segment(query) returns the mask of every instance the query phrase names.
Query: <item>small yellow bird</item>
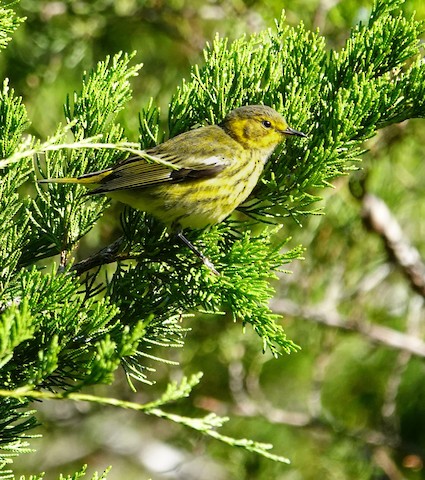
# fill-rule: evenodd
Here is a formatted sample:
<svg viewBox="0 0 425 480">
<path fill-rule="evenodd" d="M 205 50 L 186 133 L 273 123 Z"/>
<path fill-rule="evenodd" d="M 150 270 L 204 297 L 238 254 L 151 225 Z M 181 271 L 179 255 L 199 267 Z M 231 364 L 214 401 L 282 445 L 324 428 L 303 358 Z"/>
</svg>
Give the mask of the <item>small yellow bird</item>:
<svg viewBox="0 0 425 480">
<path fill-rule="evenodd" d="M 172 229 L 183 242 L 211 269 L 217 273 L 210 261 L 184 237 L 182 230 L 188 227 L 198 229 L 221 222 L 235 210 L 249 195 L 257 183 L 266 162 L 278 144 L 288 135 L 307 136 L 303 133 L 290 128 L 283 117 L 271 107 L 260 105 L 238 107 L 230 112 L 220 124 L 198 128 L 181 134 L 145 151 L 147 157 L 135 156 L 126 159 L 107 169 L 73 178 L 56 178 L 42 179 L 40 183 L 78 183 L 91 188 L 90 194 L 104 194 L 140 210 L 150 213 Z"/>
</svg>

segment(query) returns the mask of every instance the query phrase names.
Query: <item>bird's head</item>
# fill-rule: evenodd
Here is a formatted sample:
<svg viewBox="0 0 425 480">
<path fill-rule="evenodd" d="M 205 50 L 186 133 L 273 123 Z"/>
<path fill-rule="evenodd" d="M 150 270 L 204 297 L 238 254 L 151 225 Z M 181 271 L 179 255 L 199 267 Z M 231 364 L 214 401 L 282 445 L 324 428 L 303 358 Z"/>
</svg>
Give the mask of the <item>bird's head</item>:
<svg viewBox="0 0 425 480">
<path fill-rule="evenodd" d="M 250 106 L 245 106 L 235 109 L 228 114 L 220 125 L 226 132 L 230 136 L 245 148 L 256 150 L 268 150 L 273 149 L 283 140 L 286 135 L 294 135 L 306 137 L 306 135 L 289 127 L 286 121 L 280 114 L 270 107 L 262 105 L 252 105 Z"/>
</svg>

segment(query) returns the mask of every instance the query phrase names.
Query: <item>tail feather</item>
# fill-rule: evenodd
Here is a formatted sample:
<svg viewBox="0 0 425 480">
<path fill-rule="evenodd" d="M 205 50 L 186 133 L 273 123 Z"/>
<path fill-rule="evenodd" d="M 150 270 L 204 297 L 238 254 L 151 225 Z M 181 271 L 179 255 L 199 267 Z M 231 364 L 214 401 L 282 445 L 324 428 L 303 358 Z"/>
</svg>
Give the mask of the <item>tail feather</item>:
<svg viewBox="0 0 425 480">
<path fill-rule="evenodd" d="M 45 183 L 81 183 L 79 179 L 77 178 L 67 177 L 63 177 L 65 178 L 47 178 L 38 180 L 38 183 L 44 184 Z"/>
<path fill-rule="evenodd" d="M 106 170 L 85 174 L 79 177 L 70 177 L 54 178 L 50 178 L 42 179 L 38 180 L 38 183 L 50 183 L 73 184 L 84 184 L 88 185 L 99 184 L 106 177 L 111 173 L 111 168 Z"/>
</svg>

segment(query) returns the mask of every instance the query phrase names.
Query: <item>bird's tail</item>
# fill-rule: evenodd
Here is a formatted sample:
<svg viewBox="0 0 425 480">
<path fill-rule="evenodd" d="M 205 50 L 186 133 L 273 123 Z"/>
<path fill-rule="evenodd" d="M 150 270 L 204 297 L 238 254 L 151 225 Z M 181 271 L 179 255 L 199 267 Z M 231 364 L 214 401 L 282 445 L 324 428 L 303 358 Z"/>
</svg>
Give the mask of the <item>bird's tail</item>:
<svg viewBox="0 0 425 480">
<path fill-rule="evenodd" d="M 101 183 L 101 181 L 111 173 L 111 169 L 107 169 L 101 171 L 85 174 L 79 177 L 70 177 L 54 178 L 50 178 L 42 179 L 38 180 L 38 183 L 53 183 L 74 184 L 78 184 L 95 185 Z"/>
</svg>

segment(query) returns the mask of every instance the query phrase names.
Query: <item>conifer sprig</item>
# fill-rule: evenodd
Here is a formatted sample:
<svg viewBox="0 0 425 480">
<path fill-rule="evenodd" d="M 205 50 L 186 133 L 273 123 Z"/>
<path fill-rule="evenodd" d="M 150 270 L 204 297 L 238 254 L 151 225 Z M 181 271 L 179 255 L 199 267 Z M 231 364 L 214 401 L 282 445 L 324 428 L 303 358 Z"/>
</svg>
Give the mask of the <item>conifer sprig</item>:
<svg viewBox="0 0 425 480">
<path fill-rule="evenodd" d="M 121 364 L 134 389 L 137 381 L 152 383 L 152 365 L 161 360 L 157 348 L 182 347 L 187 328 L 179 321 L 194 312 L 229 313 L 229 317 L 251 327 L 260 337 L 262 348 L 275 354 L 296 350 L 267 304 L 274 293 L 271 283 L 282 265 L 302 256 L 301 246 L 290 249 L 284 241 L 278 241 L 280 227 L 291 217 L 300 222 L 304 215 L 315 214 L 320 190 L 331 185 L 332 180 L 350 171 L 364 149 L 363 142 L 385 126 L 410 118 L 425 116 L 425 71 L 418 40 L 425 26 L 413 18 L 407 19 L 398 11 L 401 0 L 376 0 L 369 23 L 355 27 L 341 51 L 328 51 L 324 38 L 301 25 L 295 28 L 286 25 L 283 18 L 272 29 L 232 42 L 218 37 L 205 51 L 205 64 L 193 67 L 190 79 L 181 85 L 171 99 L 168 120 L 170 136 L 202 124 L 219 122 L 230 109 L 244 104 L 265 103 L 284 113 L 291 125 L 309 134 L 308 142 L 294 139 L 276 151 L 251 198 L 240 209 L 246 216 L 232 218 L 206 232 L 188 231 L 188 237 L 206 252 L 222 274 L 219 278 L 210 275 L 163 227 L 146 214 L 127 209 L 122 216 L 123 238 L 116 256 L 117 265 L 106 281 L 98 269 L 79 279 L 69 267 L 79 241 L 101 217 L 109 201 L 99 196 L 88 201 L 84 189 L 77 185 L 51 185 L 46 188 L 28 187 L 37 175 L 74 176 L 109 166 L 127 155 L 125 133 L 115 117 L 131 98 L 130 80 L 137 75 L 141 65 L 132 66 L 132 55 L 119 54 L 100 63 L 84 77 L 81 91 L 69 96 L 65 105 L 66 120 L 46 143 L 24 139 L 28 118 L 23 102 L 4 81 L 0 96 L 0 360 L 0 383 L 5 395 L 0 402 L 0 449 L 0 469 L 11 462 L 10 452 L 19 453 L 28 448 L 26 435 L 36 423 L 25 409 L 30 398 L 78 398 L 84 386 L 111 382 Z M 228 439 L 215 431 L 225 420 L 214 416 L 197 419 L 166 413 L 160 407 L 166 401 L 186 397 L 191 381 L 169 389 L 148 411 L 226 442 L 272 458 L 266 447 L 249 440 Z M 140 114 L 140 144 L 143 149 L 165 139 L 158 108 L 152 101 Z M 0 49 L 20 22 L 10 10 L 0 8 Z M 34 262 L 60 253 L 60 269 L 42 271 Z M 258 229 L 260 221 L 278 226 Z M 34 169 L 28 158 L 35 152 L 37 156 Z"/>
</svg>

